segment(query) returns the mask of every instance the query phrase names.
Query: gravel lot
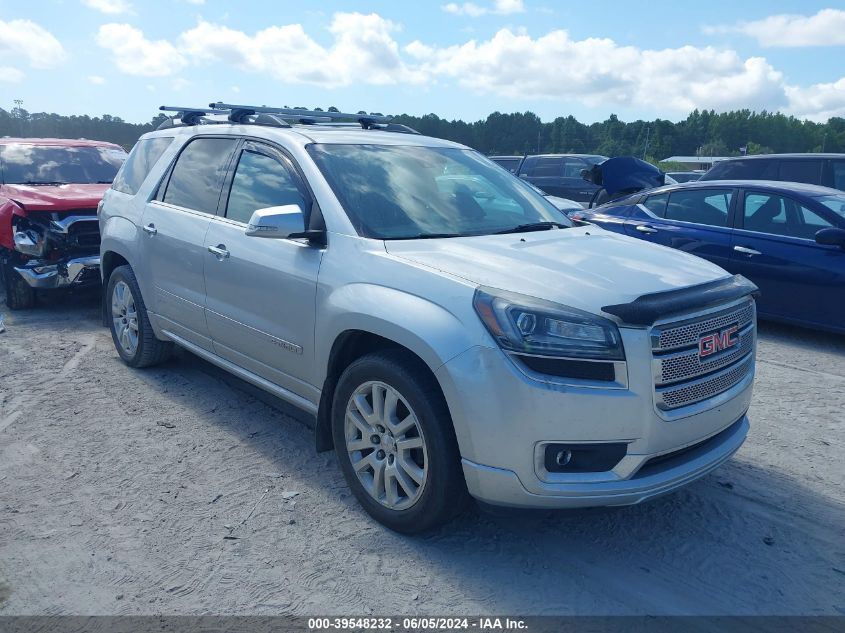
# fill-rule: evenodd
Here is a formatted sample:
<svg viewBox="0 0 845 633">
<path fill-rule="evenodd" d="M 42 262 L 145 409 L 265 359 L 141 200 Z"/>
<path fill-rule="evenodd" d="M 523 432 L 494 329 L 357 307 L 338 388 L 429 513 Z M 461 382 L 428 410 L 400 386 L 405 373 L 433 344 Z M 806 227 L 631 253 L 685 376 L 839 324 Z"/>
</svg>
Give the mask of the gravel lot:
<svg viewBox="0 0 845 633">
<path fill-rule="evenodd" d="M 0 334 L 0 614 L 535 614 L 845 614 L 845 415 L 845 338 L 762 323 L 751 437 L 730 464 L 678 493 L 636 507 L 569 512 L 492 515 L 471 511 L 440 532 L 419 539 L 387 533 L 360 511 L 348 491 L 332 455 L 314 453 L 312 431 L 287 408 L 184 352 L 162 367 L 134 372 L 119 361 L 94 299 L 71 297 L 52 301 L 28 313 L 11 313 L 2 305 L 7 330 Z"/>
</svg>

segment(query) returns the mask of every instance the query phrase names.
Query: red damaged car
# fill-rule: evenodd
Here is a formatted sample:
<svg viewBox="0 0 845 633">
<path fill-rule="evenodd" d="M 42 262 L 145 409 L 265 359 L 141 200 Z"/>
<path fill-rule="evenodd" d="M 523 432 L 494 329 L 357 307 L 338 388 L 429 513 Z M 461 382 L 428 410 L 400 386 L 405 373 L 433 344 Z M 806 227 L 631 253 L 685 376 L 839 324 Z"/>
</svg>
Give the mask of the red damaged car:
<svg viewBox="0 0 845 633">
<path fill-rule="evenodd" d="M 99 233 L 97 206 L 128 155 L 122 147 L 111 143 L 86 140 L 0 138 L 0 276 L 9 309 L 22 309 L 34 306 L 37 291 L 61 288 L 75 288 L 99 283 Z"/>
</svg>

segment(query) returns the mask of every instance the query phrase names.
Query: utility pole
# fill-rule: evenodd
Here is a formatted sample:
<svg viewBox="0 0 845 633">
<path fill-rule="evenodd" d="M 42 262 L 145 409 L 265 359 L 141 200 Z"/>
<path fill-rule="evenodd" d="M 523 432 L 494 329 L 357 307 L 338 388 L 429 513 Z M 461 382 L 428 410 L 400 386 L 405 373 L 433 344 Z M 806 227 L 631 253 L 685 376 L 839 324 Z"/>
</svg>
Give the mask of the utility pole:
<svg viewBox="0 0 845 633">
<path fill-rule="evenodd" d="M 14 99 L 15 109 L 15 116 L 19 121 L 19 136 L 23 138 L 23 127 L 22 108 L 23 100 L 19 99 Z"/>
<path fill-rule="evenodd" d="M 826 138 L 827 134 L 826 131 L 823 135 L 823 139 L 821 147 L 821 152 L 823 153 L 825 152 Z"/>
<path fill-rule="evenodd" d="M 542 128 L 538 128 L 537 147 L 537 153 L 540 154 L 541 134 Z"/>
<path fill-rule="evenodd" d="M 646 138 L 643 152 L 642 159 L 645 160 L 646 158 L 648 148 L 650 140 L 650 126 L 648 126 L 646 130 Z"/>
</svg>

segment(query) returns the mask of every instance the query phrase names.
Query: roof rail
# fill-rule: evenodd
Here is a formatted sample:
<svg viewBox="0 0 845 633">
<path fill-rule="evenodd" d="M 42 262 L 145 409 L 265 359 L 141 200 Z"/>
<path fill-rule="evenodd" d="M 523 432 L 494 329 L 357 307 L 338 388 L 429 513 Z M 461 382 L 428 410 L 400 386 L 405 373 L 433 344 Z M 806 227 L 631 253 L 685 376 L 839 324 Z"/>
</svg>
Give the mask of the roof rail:
<svg viewBox="0 0 845 633">
<path fill-rule="evenodd" d="M 380 123 L 389 123 L 390 117 L 375 113 L 349 113 L 315 110 L 306 110 L 294 108 L 283 108 L 262 106 L 236 105 L 217 102 L 209 104 L 209 108 L 219 111 L 249 111 L 256 113 L 276 114 L 286 119 L 293 119 L 305 124 L 309 124 L 344 119 L 357 121 L 364 129 L 369 129 Z"/>
<path fill-rule="evenodd" d="M 364 129 L 413 134 L 420 134 L 416 130 L 401 124 L 390 123 L 391 117 L 376 113 L 367 114 L 363 111 L 355 114 L 342 112 L 261 106 L 228 104 L 221 102 L 209 103 L 209 108 L 200 107 L 160 106 L 159 111 L 175 113 L 161 123 L 157 129 L 164 129 L 181 125 L 186 126 L 231 122 L 237 124 L 250 124 L 277 127 L 291 127 L 289 120 L 304 125 L 321 125 L 330 126 L 359 125 Z M 226 119 L 210 117 L 226 115 Z"/>
</svg>

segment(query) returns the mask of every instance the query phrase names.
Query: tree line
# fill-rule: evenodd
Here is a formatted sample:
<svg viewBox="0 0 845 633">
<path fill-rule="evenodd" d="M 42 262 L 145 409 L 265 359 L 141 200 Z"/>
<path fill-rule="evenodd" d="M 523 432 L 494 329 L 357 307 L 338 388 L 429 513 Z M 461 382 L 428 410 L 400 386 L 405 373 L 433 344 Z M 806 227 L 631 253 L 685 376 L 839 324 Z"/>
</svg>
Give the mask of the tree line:
<svg viewBox="0 0 845 633">
<path fill-rule="evenodd" d="M 434 114 L 415 116 L 404 114 L 394 116 L 394 122 L 410 126 L 423 134 L 456 141 L 488 154 L 587 153 L 611 156 L 632 155 L 656 162 L 675 155 L 723 156 L 740 154 L 743 147 L 749 154 L 793 152 L 845 152 L 845 118 L 835 117 L 822 124 L 774 112 L 743 110 L 720 113 L 710 110 L 695 110 L 678 123 L 662 119 L 623 122 L 614 114 L 604 121 L 585 125 L 570 115 L 543 123 L 535 113 L 492 113 L 484 119 L 472 122 L 444 119 Z M 130 123 L 111 115 L 97 117 L 28 112 L 19 106 L 8 111 L 0 108 L 0 136 L 85 138 L 109 141 L 130 148 L 141 135 L 156 128 L 166 116 L 159 114 L 147 123 Z"/>
</svg>

